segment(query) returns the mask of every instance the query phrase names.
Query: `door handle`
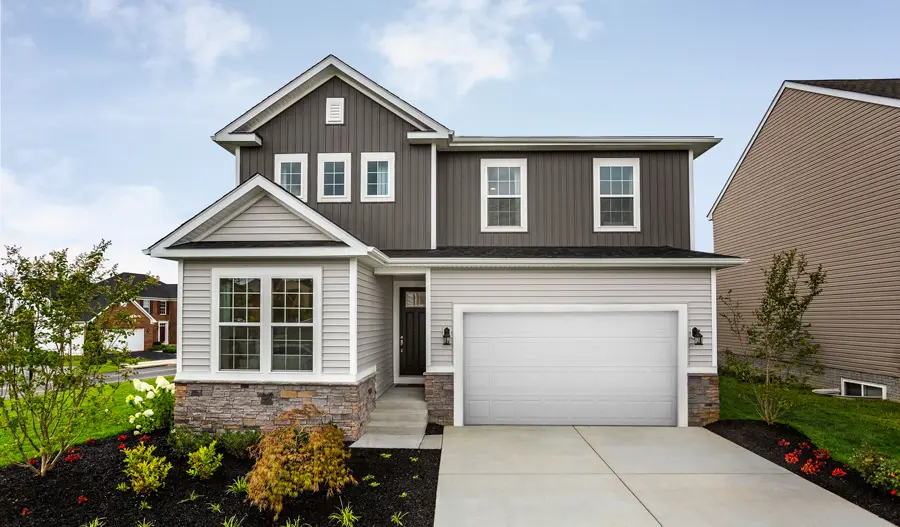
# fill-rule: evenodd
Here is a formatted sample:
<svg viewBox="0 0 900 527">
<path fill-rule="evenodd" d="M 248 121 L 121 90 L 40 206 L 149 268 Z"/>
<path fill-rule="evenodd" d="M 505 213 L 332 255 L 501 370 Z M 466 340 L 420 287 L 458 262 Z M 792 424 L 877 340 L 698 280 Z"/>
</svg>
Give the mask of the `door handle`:
<svg viewBox="0 0 900 527">
<path fill-rule="evenodd" d="M 404 351 L 404 337 L 402 336 L 400 336 L 400 352 L 403 353 Z"/>
</svg>

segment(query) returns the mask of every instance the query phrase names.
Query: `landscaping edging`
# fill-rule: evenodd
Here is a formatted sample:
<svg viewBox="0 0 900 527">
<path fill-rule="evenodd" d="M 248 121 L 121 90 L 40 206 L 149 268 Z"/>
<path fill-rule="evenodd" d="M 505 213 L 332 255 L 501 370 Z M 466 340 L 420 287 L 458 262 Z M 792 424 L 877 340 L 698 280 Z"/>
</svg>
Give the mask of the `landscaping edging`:
<svg viewBox="0 0 900 527">
<path fill-rule="evenodd" d="M 806 436 L 789 426 L 781 424 L 769 425 L 762 421 L 746 420 L 729 420 L 712 423 L 705 428 L 827 490 L 892 523 L 900 524 L 900 496 L 892 496 L 886 491 L 874 487 L 864 480 L 861 474 L 855 470 L 828 458 L 815 474 L 806 474 L 801 470 L 807 459 L 813 456 L 812 452 L 817 448 Z M 801 452 L 797 463 L 787 463 L 784 455 L 799 448 Z M 842 477 L 831 476 L 835 468 L 843 469 L 847 474 Z M 782 439 L 790 445 L 778 445 Z M 807 446 L 801 446 L 804 442 Z"/>
</svg>

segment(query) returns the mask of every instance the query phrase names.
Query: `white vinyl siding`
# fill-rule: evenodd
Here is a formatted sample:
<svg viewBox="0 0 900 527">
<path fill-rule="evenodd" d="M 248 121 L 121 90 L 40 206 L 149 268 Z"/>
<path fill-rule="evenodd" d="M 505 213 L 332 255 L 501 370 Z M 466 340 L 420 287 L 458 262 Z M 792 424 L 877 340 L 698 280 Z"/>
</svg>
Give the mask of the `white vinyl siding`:
<svg viewBox="0 0 900 527">
<path fill-rule="evenodd" d="M 287 261 L 283 260 L 211 262 L 184 260 L 183 307 L 183 324 L 181 328 L 183 372 L 210 372 L 211 326 L 211 266 L 226 266 L 230 268 L 269 266 L 286 267 L 292 264 L 304 267 L 321 266 L 323 270 L 322 287 L 322 374 L 350 374 L 349 268 L 346 261 Z"/>
<path fill-rule="evenodd" d="M 372 270 L 359 264 L 357 279 L 358 298 L 357 303 L 357 312 L 358 326 L 357 330 L 358 346 L 358 371 L 362 373 L 374 365 L 377 371 L 376 388 L 379 395 L 393 384 L 392 299 L 392 278 L 387 276 L 375 276 Z"/>
<path fill-rule="evenodd" d="M 712 332 L 711 281 L 709 269 L 644 269 L 598 270 L 576 269 L 554 270 L 455 270 L 431 269 L 431 366 L 452 366 L 452 346 L 443 346 L 442 331 L 444 327 L 453 327 L 453 304 L 688 304 L 688 327 L 696 327 L 704 334 L 703 345 L 688 345 L 688 366 L 712 366 L 711 336 Z"/>
<path fill-rule="evenodd" d="M 204 238 L 204 241 L 279 241 L 283 240 L 300 241 L 327 241 L 332 239 L 269 197 L 263 197 L 249 208 Z"/>
</svg>

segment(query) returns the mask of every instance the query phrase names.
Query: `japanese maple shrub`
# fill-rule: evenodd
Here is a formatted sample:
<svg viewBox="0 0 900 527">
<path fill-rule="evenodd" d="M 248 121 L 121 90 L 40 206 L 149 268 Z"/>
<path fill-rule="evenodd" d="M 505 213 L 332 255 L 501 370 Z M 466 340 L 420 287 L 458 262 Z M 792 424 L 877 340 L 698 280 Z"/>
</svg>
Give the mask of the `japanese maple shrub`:
<svg viewBox="0 0 900 527">
<path fill-rule="evenodd" d="M 163 456 L 154 456 L 155 447 L 141 444 L 131 449 L 124 449 L 125 457 L 125 468 L 124 473 L 129 477 L 131 486 L 136 494 L 147 494 L 156 491 L 165 485 L 165 480 L 173 465 Z"/>
<path fill-rule="evenodd" d="M 188 474 L 199 479 L 209 479 L 222 464 L 223 454 L 215 452 L 216 441 L 212 441 L 209 445 L 199 447 L 196 451 L 189 454 L 188 457 L 189 465 Z"/>
<path fill-rule="evenodd" d="M 256 461 L 249 475 L 250 481 L 248 499 L 262 510 L 272 510 L 276 521 L 282 509 L 285 498 L 297 497 L 302 491 L 317 492 L 324 487 L 329 497 L 341 490 L 346 484 L 357 484 L 345 462 L 351 456 L 344 444 L 342 430 L 331 424 L 323 424 L 324 414 L 311 404 L 306 404 L 301 408 L 282 413 L 276 420 L 274 428 L 265 432 L 259 443 L 249 450 Z"/>
</svg>

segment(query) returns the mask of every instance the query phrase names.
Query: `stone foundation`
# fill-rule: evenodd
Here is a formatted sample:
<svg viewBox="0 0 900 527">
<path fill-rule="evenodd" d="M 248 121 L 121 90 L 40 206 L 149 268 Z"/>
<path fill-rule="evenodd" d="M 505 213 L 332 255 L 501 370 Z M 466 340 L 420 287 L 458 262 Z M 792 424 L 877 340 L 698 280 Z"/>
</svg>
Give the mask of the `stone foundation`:
<svg viewBox="0 0 900 527">
<path fill-rule="evenodd" d="M 691 374 L 688 378 L 688 426 L 704 426 L 719 420 L 719 384 L 717 375 Z"/>
<path fill-rule="evenodd" d="M 428 422 L 446 426 L 453 426 L 454 400 L 454 377 L 453 373 L 425 373 L 425 397 L 428 413 Z"/>
<path fill-rule="evenodd" d="M 216 432 L 248 428 L 263 429 L 272 426 L 277 416 L 286 411 L 300 407 L 305 403 L 312 403 L 328 414 L 330 421 L 342 429 L 346 440 L 356 440 L 364 433 L 371 413 L 375 407 L 376 385 L 374 374 L 355 384 L 248 383 L 223 381 L 207 382 L 177 382 L 176 387 L 175 423 L 197 431 Z"/>
</svg>

